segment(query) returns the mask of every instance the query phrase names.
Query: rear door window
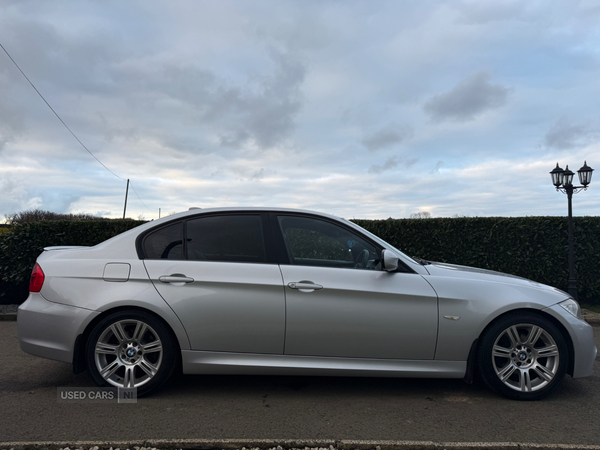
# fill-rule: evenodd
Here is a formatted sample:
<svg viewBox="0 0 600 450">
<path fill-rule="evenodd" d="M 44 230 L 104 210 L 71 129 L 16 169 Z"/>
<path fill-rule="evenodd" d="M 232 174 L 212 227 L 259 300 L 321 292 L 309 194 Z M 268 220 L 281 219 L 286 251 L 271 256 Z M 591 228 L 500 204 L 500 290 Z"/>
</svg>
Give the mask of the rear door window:
<svg viewBox="0 0 600 450">
<path fill-rule="evenodd" d="M 261 215 L 241 215 L 225 215 L 202 217 L 187 221 L 186 234 L 187 256 L 189 260 L 208 261 L 241 262 L 246 263 L 267 263 Z"/>
</svg>

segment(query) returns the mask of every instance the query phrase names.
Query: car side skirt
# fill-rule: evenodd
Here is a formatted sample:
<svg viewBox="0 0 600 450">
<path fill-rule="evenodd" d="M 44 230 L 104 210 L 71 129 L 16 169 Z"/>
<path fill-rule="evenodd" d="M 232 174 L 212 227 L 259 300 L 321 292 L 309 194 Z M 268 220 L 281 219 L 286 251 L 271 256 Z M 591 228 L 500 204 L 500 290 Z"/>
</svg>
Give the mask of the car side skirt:
<svg viewBox="0 0 600 450">
<path fill-rule="evenodd" d="M 182 355 L 183 374 L 233 374 L 256 375 L 301 375 L 375 377 L 424 378 L 462 378 L 466 375 L 467 361 L 406 360 L 355 358 L 321 357 L 258 354 L 193 351 L 183 350 Z"/>
</svg>

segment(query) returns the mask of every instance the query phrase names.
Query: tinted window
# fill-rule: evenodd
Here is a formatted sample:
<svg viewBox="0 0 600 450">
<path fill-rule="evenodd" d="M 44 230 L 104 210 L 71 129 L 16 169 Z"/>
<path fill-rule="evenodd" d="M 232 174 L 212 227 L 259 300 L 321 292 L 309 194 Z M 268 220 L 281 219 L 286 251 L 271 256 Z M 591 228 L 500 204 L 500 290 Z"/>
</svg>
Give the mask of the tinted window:
<svg viewBox="0 0 600 450">
<path fill-rule="evenodd" d="M 240 262 L 253 262 L 262 263 L 266 262 L 265 246 L 263 237 L 262 218 L 257 215 L 228 215 L 226 216 L 212 216 L 195 219 L 187 222 L 187 251 L 188 259 L 193 260 Z"/>
<path fill-rule="evenodd" d="M 179 222 L 159 229 L 146 236 L 143 245 L 145 257 L 149 259 L 168 259 L 179 260 L 183 259 L 183 227 L 181 222 Z"/>
<path fill-rule="evenodd" d="M 373 269 L 377 268 L 380 251 L 374 246 L 358 235 L 342 227 L 326 221 L 312 218 L 287 216 L 279 216 L 278 218 L 291 264 L 348 268 Z"/>
</svg>

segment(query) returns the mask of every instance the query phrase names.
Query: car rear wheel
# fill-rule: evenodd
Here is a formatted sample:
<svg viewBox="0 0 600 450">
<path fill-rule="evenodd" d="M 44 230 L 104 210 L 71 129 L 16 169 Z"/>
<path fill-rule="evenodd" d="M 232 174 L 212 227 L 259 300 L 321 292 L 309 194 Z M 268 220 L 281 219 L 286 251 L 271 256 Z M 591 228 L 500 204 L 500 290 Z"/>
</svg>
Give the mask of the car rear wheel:
<svg viewBox="0 0 600 450">
<path fill-rule="evenodd" d="M 86 358 L 89 372 L 96 383 L 100 386 L 111 386 L 119 388 L 136 388 L 138 396 L 144 395 L 160 387 L 172 374 L 176 366 L 178 351 L 175 341 L 167 327 L 159 320 L 150 314 L 142 311 L 120 311 L 106 317 L 95 326 L 88 340 L 86 350 Z"/>
<path fill-rule="evenodd" d="M 550 320 L 534 313 L 512 314 L 502 318 L 495 323 L 482 335 L 478 351 L 479 371 L 486 384 L 499 394 L 509 398 L 521 400 L 538 400 L 548 395 L 559 385 L 565 374 L 569 359 L 569 352 L 563 335 Z"/>
</svg>

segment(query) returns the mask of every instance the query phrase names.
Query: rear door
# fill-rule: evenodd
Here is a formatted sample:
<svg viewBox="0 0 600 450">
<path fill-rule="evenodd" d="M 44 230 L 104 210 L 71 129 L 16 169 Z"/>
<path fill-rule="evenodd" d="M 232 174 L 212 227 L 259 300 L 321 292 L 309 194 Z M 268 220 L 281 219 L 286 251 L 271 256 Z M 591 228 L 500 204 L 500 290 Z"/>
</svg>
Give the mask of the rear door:
<svg viewBox="0 0 600 450">
<path fill-rule="evenodd" d="M 144 237 L 142 245 L 145 256 L 144 263 L 154 286 L 179 317 L 187 331 L 192 350 L 283 354 L 285 318 L 285 303 L 281 273 L 277 264 L 266 214 L 227 213 L 223 214 L 194 216 L 153 231 Z"/>
</svg>

